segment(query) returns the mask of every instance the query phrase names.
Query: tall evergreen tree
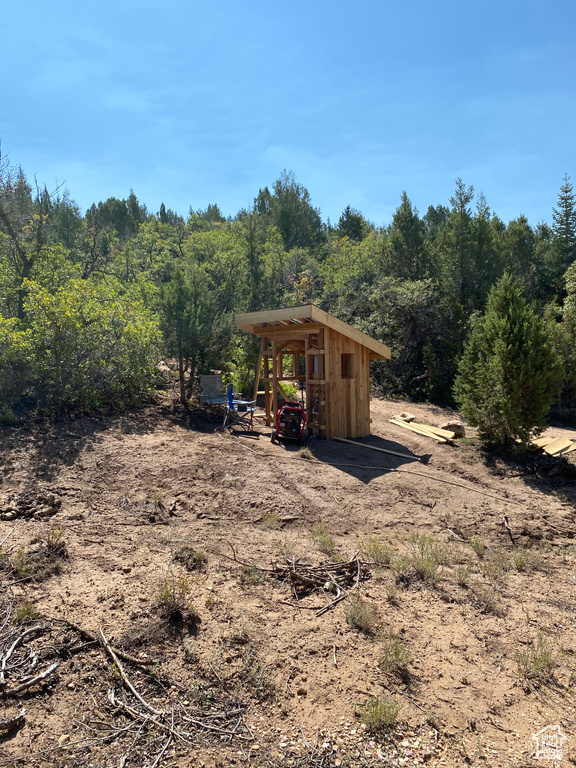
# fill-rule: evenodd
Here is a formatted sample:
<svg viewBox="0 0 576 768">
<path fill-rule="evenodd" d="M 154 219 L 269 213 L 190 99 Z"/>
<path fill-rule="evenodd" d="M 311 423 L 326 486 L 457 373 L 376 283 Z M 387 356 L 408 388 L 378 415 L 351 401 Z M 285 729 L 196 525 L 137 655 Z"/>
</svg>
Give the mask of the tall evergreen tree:
<svg viewBox="0 0 576 768">
<path fill-rule="evenodd" d="M 480 436 L 486 443 L 509 448 L 518 440 L 526 442 L 533 432 L 544 429 L 547 413 L 560 389 L 562 377 L 562 365 L 550 339 L 551 335 L 545 321 L 539 317 L 526 299 L 519 284 L 506 272 L 499 282 L 491 289 L 485 314 L 476 321 L 466 342 L 454 388 L 455 397 L 464 415 L 473 426 L 478 426 Z"/>
<path fill-rule="evenodd" d="M 576 259 L 576 196 L 569 176 L 565 175 L 558 197 L 557 207 L 553 209 L 552 245 L 550 271 L 550 281 L 556 293 L 561 293 L 563 289 L 563 277 L 566 270 Z"/>
<path fill-rule="evenodd" d="M 359 242 L 365 237 L 369 230 L 370 226 L 359 211 L 355 210 L 349 204 L 344 210 L 338 222 L 337 231 L 339 238 L 347 237 L 354 242 Z"/>
<path fill-rule="evenodd" d="M 428 263 L 424 240 L 424 226 L 416 208 L 414 208 L 405 191 L 401 195 L 401 203 L 394 215 L 387 243 L 388 259 L 389 263 L 388 270 L 391 275 L 402 279 L 419 280 L 428 276 Z"/>
</svg>

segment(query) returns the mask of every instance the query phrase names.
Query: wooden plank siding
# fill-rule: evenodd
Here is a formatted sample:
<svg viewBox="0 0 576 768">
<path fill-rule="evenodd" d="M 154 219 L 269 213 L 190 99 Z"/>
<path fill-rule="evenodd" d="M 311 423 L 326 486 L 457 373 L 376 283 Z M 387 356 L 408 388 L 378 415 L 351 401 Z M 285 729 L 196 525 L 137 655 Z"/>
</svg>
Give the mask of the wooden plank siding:
<svg viewBox="0 0 576 768">
<path fill-rule="evenodd" d="M 326 393 L 326 422 L 328 439 L 334 436 L 350 438 L 364 437 L 370 434 L 370 372 L 369 368 L 370 354 L 366 347 L 332 329 L 325 329 L 325 356 L 327 360 Z M 352 355 L 352 376 L 348 378 L 343 377 L 342 364 L 344 355 Z"/>
</svg>

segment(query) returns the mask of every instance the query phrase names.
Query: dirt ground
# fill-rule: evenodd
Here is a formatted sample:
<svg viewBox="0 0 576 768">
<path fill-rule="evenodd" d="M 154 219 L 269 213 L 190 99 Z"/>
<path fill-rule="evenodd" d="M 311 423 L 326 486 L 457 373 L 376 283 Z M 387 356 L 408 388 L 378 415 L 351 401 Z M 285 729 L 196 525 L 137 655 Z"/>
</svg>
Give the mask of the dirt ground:
<svg viewBox="0 0 576 768">
<path fill-rule="evenodd" d="M 512 766 L 553 765 L 537 756 L 534 735 L 547 726 L 559 726 L 563 734 L 561 765 L 576 764 L 576 569 L 576 462 L 547 460 L 540 455 L 520 463 L 495 459 L 480 451 L 472 434 L 445 446 L 388 423 L 389 418 L 407 408 L 421 420 L 437 426 L 455 413 L 430 406 L 372 400 L 372 436 L 361 442 L 405 454 L 405 458 L 333 441 L 312 440 L 307 449 L 271 443 L 265 427 L 252 434 L 214 431 L 216 425 L 169 402 L 105 420 L 87 419 L 0 429 L 0 519 L 2 610 L 0 637 L 0 719 L 27 712 L 8 730 L 0 726 L 0 766 L 302 766 Z M 314 591 L 264 569 L 338 562 L 354 567 L 343 599 L 318 615 L 340 593 L 330 581 Z M 13 690 L 58 660 L 59 668 L 19 694 Z M 551 427 L 547 434 L 576 436 L 574 431 Z M 106 651 L 100 633 L 125 659 Z M 13 640 L 33 628 L 11 654 Z"/>
</svg>

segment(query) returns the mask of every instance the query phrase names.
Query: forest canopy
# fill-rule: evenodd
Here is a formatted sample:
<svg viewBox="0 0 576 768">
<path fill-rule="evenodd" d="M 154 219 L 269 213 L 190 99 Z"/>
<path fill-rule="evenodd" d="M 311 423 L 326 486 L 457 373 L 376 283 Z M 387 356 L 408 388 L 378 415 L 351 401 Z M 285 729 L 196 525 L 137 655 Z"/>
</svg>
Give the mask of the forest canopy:
<svg viewBox="0 0 576 768">
<path fill-rule="evenodd" d="M 390 223 L 379 227 L 348 204 L 335 226 L 323 220 L 307 189 L 285 170 L 272 186 L 260 189 L 251 203 L 232 217 L 224 217 L 216 203 L 183 215 L 162 206 L 152 214 L 131 190 L 125 199 L 110 198 L 93 205 L 83 215 L 69 192 L 32 185 L 23 170 L 4 156 L 0 158 L 0 418 L 8 422 L 19 409 L 38 409 L 57 413 L 137 400 L 154 385 L 154 364 L 163 356 L 178 361 L 182 400 L 188 399 L 200 374 L 223 370 L 238 391 L 250 392 L 257 357 L 257 342 L 233 327 L 233 313 L 312 302 L 392 347 L 392 361 L 374 363 L 373 382 L 382 394 L 453 404 L 453 388 L 467 335 L 485 309 L 490 291 L 506 272 L 523 291 L 537 315 L 546 319 L 550 342 L 561 362 L 563 385 L 559 404 L 566 412 L 576 408 L 576 361 L 573 342 L 576 322 L 576 200 L 569 176 L 564 178 L 556 201 L 551 201 L 551 223 L 531 223 L 521 214 L 506 223 L 490 208 L 486 198 L 458 178 L 450 201 L 433 204 L 421 215 L 404 191 Z"/>
</svg>

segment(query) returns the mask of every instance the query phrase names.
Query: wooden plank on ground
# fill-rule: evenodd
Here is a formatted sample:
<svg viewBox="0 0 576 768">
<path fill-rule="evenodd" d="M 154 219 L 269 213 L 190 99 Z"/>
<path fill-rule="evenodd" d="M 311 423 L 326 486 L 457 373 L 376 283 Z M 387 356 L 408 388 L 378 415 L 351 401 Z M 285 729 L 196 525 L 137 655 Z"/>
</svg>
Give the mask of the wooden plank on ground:
<svg viewBox="0 0 576 768">
<path fill-rule="evenodd" d="M 379 452 L 413 460 L 421 461 L 421 459 L 417 456 L 402 453 L 381 448 L 352 440 L 346 438 L 334 437 L 333 440 L 346 443 L 360 447 L 367 448 Z"/>
<path fill-rule="evenodd" d="M 573 442 L 571 446 L 567 448 L 564 452 L 564 454 L 566 454 L 576 450 L 576 442 Z"/>
<path fill-rule="evenodd" d="M 530 440 L 529 446 L 531 450 L 538 450 L 543 448 L 549 444 L 557 438 L 551 437 L 542 437 L 538 438 Z"/>
<path fill-rule="evenodd" d="M 394 419 L 388 420 L 395 425 L 402 427 L 406 429 L 422 436 L 428 437 L 437 441 L 438 443 L 443 444 L 447 442 L 447 440 L 438 436 L 419 427 L 413 427 L 411 423 L 409 424 L 405 422 Z"/>
<path fill-rule="evenodd" d="M 572 441 L 567 438 L 559 437 L 554 440 L 543 448 L 544 452 L 550 455 L 554 456 L 564 451 L 572 445 Z"/>
<path fill-rule="evenodd" d="M 448 440 L 453 440 L 455 437 L 455 433 L 451 431 L 446 430 L 423 423 L 414 422 L 410 422 L 411 426 L 419 427 L 435 434 Z"/>
</svg>

